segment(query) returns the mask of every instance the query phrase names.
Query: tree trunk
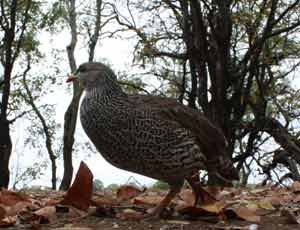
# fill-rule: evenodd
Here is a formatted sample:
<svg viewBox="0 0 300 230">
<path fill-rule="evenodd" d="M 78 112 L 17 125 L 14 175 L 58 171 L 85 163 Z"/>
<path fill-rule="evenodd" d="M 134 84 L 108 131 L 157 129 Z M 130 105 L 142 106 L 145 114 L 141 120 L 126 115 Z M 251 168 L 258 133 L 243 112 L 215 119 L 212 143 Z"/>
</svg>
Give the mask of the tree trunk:
<svg viewBox="0 0 300 230">
<path fill-rule="evenodd" d="M 9 182 L 9 161 L 11 153 L 12 148 L 12 144 L 11 139 L 9 133 L 9 122 L 5 119 L 0 119 L 0 167 L 0 187 L 8 188 Z"/>
<path fill-rule="evenodd" d="M 74 141 L 74 135 L 75 131 L 78 112 L 80 97 L 82 93 L 82 90 L 78 88 L 76 91 L 74 88 L 74 94 L 71 102 L 65 114 L 64 121 L 64 144 L 63 149 L 64 169 L 64 173 L 62 181 L 60 186 L 60 190 L 67 190 L 70 186 L 73 174 L 72 154 Z M 80 86 L 78 85 L 73 87 L 75 88 Z"/>
</svg>

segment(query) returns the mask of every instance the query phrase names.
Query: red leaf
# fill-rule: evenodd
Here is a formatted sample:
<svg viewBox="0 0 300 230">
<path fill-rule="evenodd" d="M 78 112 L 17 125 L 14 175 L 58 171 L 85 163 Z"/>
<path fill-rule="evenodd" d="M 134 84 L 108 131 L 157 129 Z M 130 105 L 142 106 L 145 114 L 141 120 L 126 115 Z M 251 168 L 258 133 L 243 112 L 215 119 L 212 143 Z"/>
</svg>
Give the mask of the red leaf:
<svg viewBox="0 0 300 230">
<path fill-rule="evenodd" d="M 0 190 L 0 204 L 3 204 L 7 206 L 12 206 L 18 203 L 19 202 L 25 202 L 23 201 L 29 202 L 27 198 L 26 199 L 24 195 L 18 193 L 6 190 L 2 190 L 1 192 Z"/>
<path fill-rule="evenodd" d="M 69 189 L 61 204 L 66 205 L 70 205 L 82 210 L 86 211 L 89 207 L 92 194 L 93 184 L 93 176 L 90 170 L 84 162 L 81 162 L 79 169 L 77 173 L 74 181 L 72 185 Z"/>
<path fill-rule="evenodd" d="M 119 201 L 123 201 L 128 200 L 137 196 L 143 192 L 143 191 L 133 186 L 127 185 L 123 185 L 125 186 L 121 186 L 117 191 L 117 198 Z"/>
</svg>

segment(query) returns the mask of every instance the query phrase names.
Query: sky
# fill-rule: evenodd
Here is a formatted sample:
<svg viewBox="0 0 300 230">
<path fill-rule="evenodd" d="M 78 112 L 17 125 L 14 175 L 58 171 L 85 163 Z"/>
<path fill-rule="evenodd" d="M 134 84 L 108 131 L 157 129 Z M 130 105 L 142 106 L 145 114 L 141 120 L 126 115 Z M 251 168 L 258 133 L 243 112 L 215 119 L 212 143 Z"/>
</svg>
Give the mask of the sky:
<svg viewBox="0 0 300 230">
<path fill-rule="evenodd" d="M 126 183 L 129 178 L 133 176 L 140 184 L 151 185 L 155 180 L 118 169 L 105 161 L 101 154 L 88 152 L 78 152 L 74 158 L 74 172 L 75 174 L 81 161 L 85 162 L 91 170 L 95 179 L 101 180 L 106 186 L 113 183 L 120 184 Z M 133 52 L 135 40 L 131 39 L 110 38 L 102 40 L 98 45 L 96 52 L 96 61 L 100 58 L 108 61 L 112 66 L 115 72 L 131 70 L 132 68 Z M 32 167 L 33 163 L 48 160 L 46 151 L 39 155 L 31 149 L 23 146 L 27 134 L 25 130 L 28 124 L 22 119 L 16 122 L 12 134 L 13 144 L 14 148 L 12 154 L 10 165 L 11 171 L 15 173 L 16 168 L 23 169 L 27 167 Z M 47 64 L 54 63 L 55 58 L 50 51 L 53 49 L 63 50 L 61 57 L 63 61 L 59 65 L 63 73 L 60 77 L 65 79 L 69 73 L 69 67 L 65 50 L 66 47 L 70 41 L 70 35 L 67 28 L 60 33 L 50 37 L 48 32 L 40 34 L 41 50 L 46 56 L 48 62 L 44 63 L 42 67 L 33 67 L 34 71 L 38 72 L 45 68 Z M 45 100 L 49 103 L 56 105 L 56 109 L 55 120 L 63 126 L 63 122 L 64 114 L 71 99 L 70 85 L 64 83 L 56 88 L 53 93 L 49 94 Z M 51 186 L 51 173 L 50 166 L 43 172 L 46 174 L 39 179 L 26 184 L 26 186 L 36 185 L 47 186 Z M 75 54 L 77 65 L 87 60 L 87 49 L 79 39 Z M 79 121 L 76 130 L 75 139 L 81 142 L 89 141 L 82 128 Z M 62 166 L 63 165 L 62 158 L 57 159 L 58 169 L 57 173 L 59 178 L 62 178 L 63 173 Z M 293 84 L 300 85 L 299 81 L 293 81 Z M 256 178 L 252 177 L 250 183 L 255 182 Z M 11 181 L 13 183 L 14 174 Z M 60 136 L 64 135 L 61 131 Z"/>
<path fill-rule="evenodd" d="M 151 185 L 156 181 L 143 176 L 118 169 L 110 164 L 98 153 L 79 152 L 73 159 L 74 169 L 74 173 L 77 172 L 80 162 L 84 161 L 92 171 L 95 179 L 100 179 L 106 186 L 110 184 L 123 184 L 127 182 L 129 178 L 134 177 L 141 185 Z M 35 151 L 31 151 L 32 149 L 24 147 L 24 141 L 28 133 L 25 131 L 28 124 L 24 119 L 20 119 L 15 123 L 15 127 L 12 132 L 13 146 L 12 156 L 10 162 L 10 166 L 12 174 L 10 186 L 12 186 L 17 168 L 21 171 L 28 167 L 32 167 L 33 163 L 48 160 L 48 156 L 45 150 L 41 155 L 37 155 Z M 123 71 L 130 67 L 133 58 L 132 51 L 133 47 L 132 40 L 110 39 L 105 39 L 97 46 L 96 57 L 107 60 L 112 64 L 112 68 L 116 71 Z M 56 111 L 55 120 L 63 126 L 64 114 L 68 106 L 71 99 L 71 88 L 66 82 L 55 89 L 53 93 L 47 96 L 44 100 L 51 104 L 55 104 Z M 54 62 L 53 57 L 50 51 L 53 48 L 64 51 L 70 40 L 70 36 L 67 31 L 63 31 L 54 37 L 49 37 L 48 33 L 40 34 L 42 42 L 40 48 L 42 52 L 46 55 L 49 63 Z M 25 186 L 42 186 L 51 187 L 51 179 L 50 162 L 43 177 L 25 184 Z M 76 49 L 75 57 L 78 65 L 79 65 L 87 60 L 86 48 L 79 43 Z M 89 140 L 85 134 L 78 119 L 75 137 L 75 141 L 79 140 L 83 142 Z M 65 70 L 64 76 L 58 76 L 66 79 L 69 73 L 69 66 L 67 60 L 67 56 L 66 52 L 62 52 L 63 60 L 60 69 Z M 63 167 L 62 157 L 57 160 L 58 167 L 57 174 L 59 178 L 62 178 L 63 172 Z M 35 70 L 33 65 L 33 71 L 42 71 L 38 69 Z M 61 131 L 61 136 L 64 134 Z"/>
</svg>

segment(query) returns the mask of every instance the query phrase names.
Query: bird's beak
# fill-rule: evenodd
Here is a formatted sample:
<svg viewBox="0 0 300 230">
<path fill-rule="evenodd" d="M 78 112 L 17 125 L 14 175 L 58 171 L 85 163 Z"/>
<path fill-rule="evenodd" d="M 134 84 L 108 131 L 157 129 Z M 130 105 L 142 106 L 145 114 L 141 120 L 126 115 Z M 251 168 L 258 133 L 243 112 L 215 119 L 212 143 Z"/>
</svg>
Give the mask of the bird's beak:
<svg viewBox="0 0 300 230">
<path fill-rule="evenodd" d="M 66 81 L 67 83 L 72 82 L 79 79 L 78 78 L 76 75 L 72 74 L 71 73 L 68 77 L 68 79 Z"/>
</svg>

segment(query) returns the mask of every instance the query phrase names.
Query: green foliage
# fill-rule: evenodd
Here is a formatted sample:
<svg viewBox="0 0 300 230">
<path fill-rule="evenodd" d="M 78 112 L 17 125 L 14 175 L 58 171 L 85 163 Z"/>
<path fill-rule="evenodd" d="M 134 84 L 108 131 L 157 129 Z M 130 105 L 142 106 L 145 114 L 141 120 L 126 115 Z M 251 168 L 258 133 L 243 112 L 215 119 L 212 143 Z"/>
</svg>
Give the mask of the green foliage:
<svg viewBox="0 0 300 230">
<path fill-rule="evenodd" d="M 55 33 L 53 32 L 57 32 L 63 29 L 65 27 L 63 26 L 66 21 L 66 20 L 68 13 L 66 8 L 65 1 L 56 1 L 48 8 L 46 12 L 44 12 L 42 18 L 41 22 L 39 26 L 42 29 L 47 29 L 45 30 Z"/>
<path fill-rule="evenodd" d="M 169 184 L 165 182 L 161 181 L 157 181 L 152 185 L 152 189 L 153 188 L 164 190 L 168 190 L 169 188 Z"/>
<path fill-rule="evenodd" d="M 13 179 L 13 187 L 14 189 L 19 188 L 27 187 L 27 185 L 31 183 L 33 181 L 39 179 L 43 176 L 44 176 L 44 172 L 45 172 L 48 166 L 48 162 L 46 161 L 42 161 L 44 162 L 36 162 L 32 164 L 33 165 L 24 169 L 15 169 L 16 174 L 15 175 Z"/>
</svg>

